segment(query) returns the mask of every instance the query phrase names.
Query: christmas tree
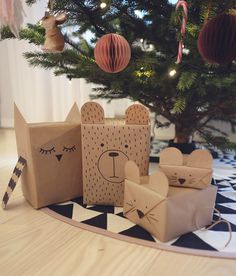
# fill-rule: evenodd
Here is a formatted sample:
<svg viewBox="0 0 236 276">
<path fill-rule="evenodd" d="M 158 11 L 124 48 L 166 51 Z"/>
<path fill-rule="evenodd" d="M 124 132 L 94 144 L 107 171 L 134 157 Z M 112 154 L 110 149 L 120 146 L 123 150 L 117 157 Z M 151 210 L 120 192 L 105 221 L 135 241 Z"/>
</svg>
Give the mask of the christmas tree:
<svg viewBox="0 0 236 276">
<path fill-rule="evenodd" d="M 183 13 L 181 8 L 176 11 L 174 4 L 166 0 L 109 0 L 97 1 L 63 0 L 61 1 L 51 1 L 52 7 L 52 13 L 64 12 L 68 14 L 68 19 L 62 28 L 67 48 L 61 53 L 45 53 L 40 50 L 25 53 L 26 58 L 32 66 L 40 66 L 46 69 L 52 69 L 56 75 L 66 75 L 69 79 L 78 78 L 84 78 L 89 82 L 97 84 L 93 97 L 100 97 L 110 100 L 115 99 L 128 98 L 143 104 L 158 115 L 164 116 L 170 122 L 163 125 L 156 120 L 157 127 L 165 127 L 171 123 L 175 124 L 176 135 L 175 142 L 188 142 L 190 137 L 196 132 L 210 144 L 223 148 L 236 148 L 236 143 L 229 141 L 225 133 L 211 125 L 212 120 L 226 121 L 234 125 L 236 124 L 236 62 L 224 65 L 210 64 L 203 60 L 198 51 L 197 46 L 198 35 L 204 23 L 221 13 L 236 13 L 236 0 L 223 1 L 211 0 L 206 1 L 188 0 L 188 19 L 184 41 L 183 57 L 181 63 L 176 64 L 178 45 L 181 35 L 180 30 Z M 132 56 L 128 67 L 120 73 L 110 74 L 103 71 L 96 64 L 94 58 L 94 45 L 101 36 L 110 33 L 117 33 L 126 38 L 132 49 Z M 20 38 L 36 45 L 43 45 L 45 31 L 39 22 L 20 31 Z M 2 31 L 2 38 L 9 38 L 13 36 L 5 27 Z M 26 0 L 27 4 L 33 5 L 37 0 Z"/>
</svg>

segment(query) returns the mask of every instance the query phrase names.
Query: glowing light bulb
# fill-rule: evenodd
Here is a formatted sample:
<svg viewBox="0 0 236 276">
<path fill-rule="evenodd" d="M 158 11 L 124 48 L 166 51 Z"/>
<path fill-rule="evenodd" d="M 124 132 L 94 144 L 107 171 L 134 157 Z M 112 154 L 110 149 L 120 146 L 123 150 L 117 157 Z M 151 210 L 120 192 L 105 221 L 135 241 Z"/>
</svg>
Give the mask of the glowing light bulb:
<svg viewBox="0 0 236 276">
<path fill-rule="evenodd" d="M 103 1 L 100 5 L 101 10 L 102 9 L 106 8 L 107 4 L 104 2 Z"/>
<path fill-rule="evenodd" d="M 175 69 L 171 69 L 173 70 L 169 71 L 169 76 L 171 77 L 175 76 L 177 72 L 176 71 Z"/>
<path fill-rule="evenodd" d="M 140 41 L 142 43 L 145 41 L 141 38 Z"/>
</svg>

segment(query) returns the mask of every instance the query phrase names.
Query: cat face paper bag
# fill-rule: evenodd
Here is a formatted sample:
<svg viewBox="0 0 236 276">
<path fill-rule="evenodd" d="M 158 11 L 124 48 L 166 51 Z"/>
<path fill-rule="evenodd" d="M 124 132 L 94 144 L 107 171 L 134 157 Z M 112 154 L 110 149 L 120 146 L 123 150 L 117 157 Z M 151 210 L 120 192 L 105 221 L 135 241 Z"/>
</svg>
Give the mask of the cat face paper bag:
<svg viewBox="0 0 236 276">
<path fill-rule="evenodd" d="M 26 161 L 26 165 L 23 171 L 21 180 L 23 193 L 24 197 L 29 201 L 34 208 L 39 208 L 51 204 L 65 201 L 82 195 L 82 164 L 81 141 L 81 127 L 79 110 L 75 104 L 64 122 L 50 123 L 26 123 L 26 122 L 15 105 L 15 128 L 18 153 Z"/>
<path fill-rule="evenodd" d="M 139 169 L 133 161 L 127 161 L 125 168 L 125 175 L 124 208 L 124 216 L 136 224 L 144 228 L 160 241 L 166 242 L 188 232 L 196 230 L 211 224 L 214 208 L 217 189 L 211 185 L 201 190 L 181 187 L 177 187 L 169 186 L 168 179 L 162 171 L 157 171 L 150 176 L 140 177 Z"/>
<path fill-rule="evenodd" d="M 82 136 L 83 158 L 83 191 L 84 203 L 91 204 L 102 204 L 119 206 L 123 206 L 124 186 L 124 165 L 129 160 L 134 160 L 139 167 L 142 175 L 148 173 L 149 159 L 150 137 L 149 112 L 144 106 L 137 104 L 130 106 L 126 111 L 125 123 L 115 124 L 110 120 L 105 122 L 103 109 L 100 105 L 94 102 L 88 102 L 81 108 L 82 122 Z"/>
<path fill-rule="evenodd" d="M 165 148 L 160 154 L 160 158 L 159 167 L 165 174 L 168 177 L 170 185 L 180 187 L 187 187 L 201 189 L 205 188 L 211 184 L 212 176 L 212 163 L 213 159 L 211 154 L 206 150 L 197 150 L 193 151 L 190 155 L 183 155 L 178 149 L 174 148 Z"/>
</svg>

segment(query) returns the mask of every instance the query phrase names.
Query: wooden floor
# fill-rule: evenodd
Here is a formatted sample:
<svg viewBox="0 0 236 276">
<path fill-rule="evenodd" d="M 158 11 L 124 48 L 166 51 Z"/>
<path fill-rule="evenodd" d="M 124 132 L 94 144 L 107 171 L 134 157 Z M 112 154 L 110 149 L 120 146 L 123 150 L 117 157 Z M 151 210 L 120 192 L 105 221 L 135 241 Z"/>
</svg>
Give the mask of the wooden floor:
<svg viewBox="0 0 236 276">
<path fill-rule="evenodd" d="M 135 245 L 102 236 L 79 229 L 54 219 L 40 211 L 37 211 L 32 208 L 24 201 L 19 185 L 12 197 L 8 210 L 4 211 L 0 210 L 0 276 L 37 275 L 54 275 L 58 276 L 63 275 L 87 275 L 91 276 L 136 275 L 156 275 L 163 276 L 167 275 L 180 276 L 212 276 L 221 276 L 236 275 L 236 261 L 221 259 L 201 257 L 167 252 Z M 16 157 L 16 152 L 15 139 L 13 130 L 8 130 L 0 129 L 0 194 L 2 195 L 12 171 Z"/>
</svg>

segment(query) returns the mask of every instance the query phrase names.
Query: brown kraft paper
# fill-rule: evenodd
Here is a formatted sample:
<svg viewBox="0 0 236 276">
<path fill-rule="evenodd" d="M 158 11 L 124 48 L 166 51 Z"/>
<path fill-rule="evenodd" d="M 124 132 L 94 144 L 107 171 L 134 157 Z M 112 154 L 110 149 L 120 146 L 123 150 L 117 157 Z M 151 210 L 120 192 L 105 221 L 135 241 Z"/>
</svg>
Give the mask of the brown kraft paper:
<svg viewBox="0 0 236 276">
<path fill-rule="evenodd" d="M 163 172 L 157 171 L 150 176 L 140 177 L 139 170 L 136 164 L 132 161 L 127 161 L 125 169 L 125 174 L 124 211 L 124 216 L 136 224 L 144 228 L 162 242 L 166 242 L 179 236 L 211 224 L 215 202 L 217 189 L 211 185 L 201 190 L 189 188 L 169 186 L 168 179 Z"/>
<path fill-rule="evenodd" d="M 149 163 L 150 137 L 149 112 L 145 107 L 139 104 L 131 105 L 126 111 L 126 116 L 125 123 L 114 124 L 110 119 L 107 123 L 104 118 L 104 112 L 101 106 L 94 102 L 88 102 L 81 108 L 82 124 L 82 136 L 83 158 L 83 191 L 84 203 L 91 204 L 111 205 L 118 206 L 123 206 L 124 190 L 124 166 L 127 160 L 134 160 L 137 164 L 142 175 L 147 175 Z"/>
<path fill-rule="evenodd" d="M 26 159 L 26 166 L 23 171 L 21 179 L 23 195 L 30 204 L 35 208 L 40 208 L 52 204 L 69 200 L 82 195 L 82 163 L 81 140 L 81 131 L 80 116 L 78 108 L 75 104 L 64 122 L 52 123 L 27 123 L 16 106 L 14 110 L 16 139 L 18 155 Z"/>
<path fill-rule="evenodd" d="M 171 147 L 163 150 L 160 154 L 160 160 L 159 167 L 165 174 L 168 177 L 170 186 L 187 187 L 199 189 L 203 189 L 211 184 L 213 168 L 212 167 L 213 158 L 209 151 L 205 150 L 197 150 L 193 151 L 190 155 L 184 155 L 176 148 Z"/>
</svg>

